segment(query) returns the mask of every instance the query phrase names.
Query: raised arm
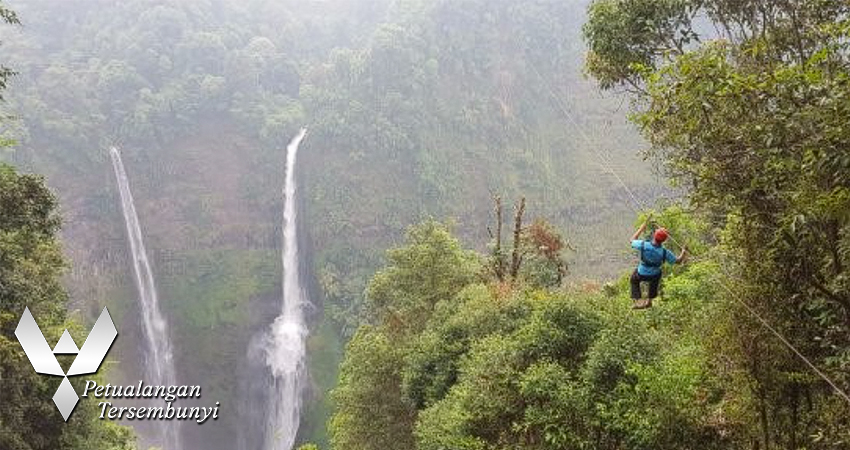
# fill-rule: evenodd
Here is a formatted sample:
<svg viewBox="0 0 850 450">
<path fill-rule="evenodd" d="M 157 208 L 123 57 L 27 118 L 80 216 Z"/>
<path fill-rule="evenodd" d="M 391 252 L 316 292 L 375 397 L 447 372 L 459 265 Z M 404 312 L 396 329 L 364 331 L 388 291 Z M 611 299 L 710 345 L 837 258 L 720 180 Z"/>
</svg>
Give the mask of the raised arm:
<svg viewBox="0 0 850 450">
<path fill-rule="evenodd" d="M 630 243 L 638 239 L 640 236 L 645 230 L 647 226 L 649 219 L 648 217 L 644 222 L 637 230 L 631 238 Z"/>
</svg>

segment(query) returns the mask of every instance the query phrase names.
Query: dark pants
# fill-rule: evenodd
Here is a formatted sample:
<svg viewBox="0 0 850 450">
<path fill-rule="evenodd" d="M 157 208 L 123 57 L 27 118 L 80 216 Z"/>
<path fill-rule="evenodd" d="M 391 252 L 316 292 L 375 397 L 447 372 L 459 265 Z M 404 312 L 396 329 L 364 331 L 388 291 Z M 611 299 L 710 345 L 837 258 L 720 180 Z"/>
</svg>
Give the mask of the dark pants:
<svg viewBox="0 0 850 450">
<path fill-rule="evenodd" d="M 641 282 L 649 282 L 649 292 L 648 299 L 655 299 L 658 295 L 658 291 L 661 278 L 661 274 L 650 276 L 640 275 L 636 269 L 630 278 L 631 286 L 631 295 L 632 299 L 637 300 L 642 297 L 641 288 Z"/>
</svg>

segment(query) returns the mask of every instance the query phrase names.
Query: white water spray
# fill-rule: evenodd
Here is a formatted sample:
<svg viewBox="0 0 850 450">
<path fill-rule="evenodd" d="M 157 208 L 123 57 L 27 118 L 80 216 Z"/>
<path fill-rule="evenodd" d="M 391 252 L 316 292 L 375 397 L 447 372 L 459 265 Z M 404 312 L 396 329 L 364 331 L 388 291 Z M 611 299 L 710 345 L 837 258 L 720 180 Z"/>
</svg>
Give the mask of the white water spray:
<svg viewBox="0 0 850 450">
<path fill-rule="evenodd" d="M 143 241 L 140 226 L 128 180 L 120 154 L 115 147 L 110 147 L 110 154 L 119 189 L 123 212 L 134 265 L 135 279 L 140 301 L 146 345 L 146 382 L 150 384 L 170 386 L 176 384 L 172 350 L 170 344 L 167 324 L 160 311 L 158 297 L 151 268 Z M 180 450 L 181 446 L 177 421 L 161 421 L 161 445 L 166 450 Z"/>
<path fill-rule="evenodd" d="M 296 157 L 299 146 L 306 133 L 306 129 L 301 129 L 287 147 L 285 175 L 283 227 L 283 284 L 282 313 L 275 320 L 265 346 L 265 358 L 273 379 L 273 387 L 269 404 L 269 414 L 267 418 L 265 443 L 268 450 L 291 450 L 294 444 L 300 421 L 302 385 L 304 376 L 306 327 L 304 323 L 303 308 L 307 301 L 306 293 L 301 284 L 299 261 L 297 223 Z"/>
</svg>

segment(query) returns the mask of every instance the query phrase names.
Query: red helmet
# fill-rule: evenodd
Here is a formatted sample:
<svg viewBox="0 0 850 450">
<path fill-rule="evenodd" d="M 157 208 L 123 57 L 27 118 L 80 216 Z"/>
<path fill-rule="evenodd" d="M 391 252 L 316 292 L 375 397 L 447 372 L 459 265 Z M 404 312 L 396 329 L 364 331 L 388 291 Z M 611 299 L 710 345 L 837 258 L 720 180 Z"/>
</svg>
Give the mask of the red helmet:
<svg viewBox="0 0 850 450">
<path fill-rule="evenodd" d="M 668 231 L 664 228 L 660 228 L 655 231 L 653 236 L 655 241 L 659 243 L 664 243 L 662 242 L 666 241 L 669 236 Z"/>
</svg>

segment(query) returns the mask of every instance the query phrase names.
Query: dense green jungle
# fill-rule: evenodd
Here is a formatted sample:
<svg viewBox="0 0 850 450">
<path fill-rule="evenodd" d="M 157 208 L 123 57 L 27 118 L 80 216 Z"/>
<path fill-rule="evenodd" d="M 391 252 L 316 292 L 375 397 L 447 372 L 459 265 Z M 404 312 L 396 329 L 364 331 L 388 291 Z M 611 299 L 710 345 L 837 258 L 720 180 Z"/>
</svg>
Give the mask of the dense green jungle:
<svg viewBox="0 0 850 450">
<path fill-rule="evenodd" d="M 76 0 L 4 0 L 0 2 L 0 315 L 0 450 L 83 449 L 250 450 L 850 449 L 850 125 L 850 6 L 844 0 Z M 177 383 L 203 386 L 202 403 L 221 402 L 218 421 L 179 424 L 179 440 L 158 440 L 158 421 L 100 420 L 97 400 L 84 398 L 66 424 L 51 399 L 61 379 L 33 372 L 14 332 L 25 306 L 34 313 L 51 348 L 66 327 L 78 345 L 106 306 L 120 334 L 95 379 L 119 385 L 134 385 L 150 367 L 150 315 L 140 297 L 148 257 Z M 302 282 L 305 367 L 296 387 L 295 430 L 269 425 L 283 382 L 252 358 L 277 329 L 287 279 Z M 639 227 L 669 229 L 668 250 L 686 258 L 664 268 L 661 295 L 647 310 L 634 310 L 628 288 L 638 257 L 627 241 Z M 128 192 L 145 246 L 134 248 Z M 123 159 L 129 191 L 122 190 L 117 159 Z M 70 378 L 78 394 L 86 381 Z"/>
</svg>

